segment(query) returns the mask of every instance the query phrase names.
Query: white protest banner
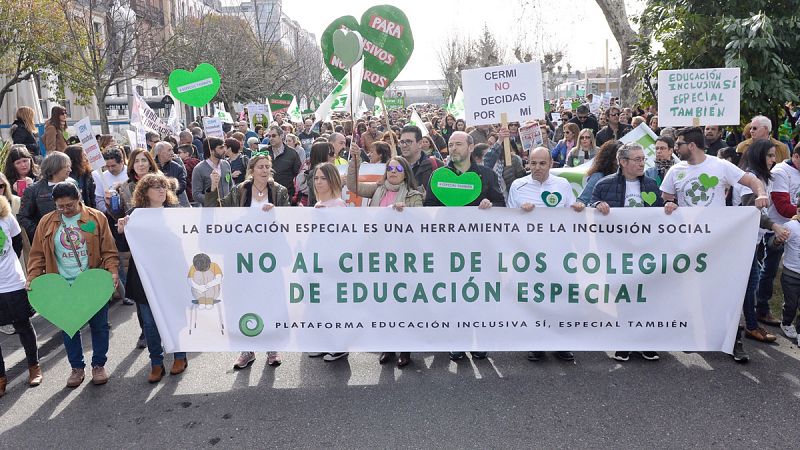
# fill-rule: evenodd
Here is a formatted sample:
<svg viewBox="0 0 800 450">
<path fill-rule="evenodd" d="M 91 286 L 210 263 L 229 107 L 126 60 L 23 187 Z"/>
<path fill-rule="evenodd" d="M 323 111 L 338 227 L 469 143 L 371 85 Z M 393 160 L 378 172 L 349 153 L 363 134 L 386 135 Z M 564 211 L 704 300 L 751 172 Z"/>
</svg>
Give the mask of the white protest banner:
<svg viewBox="0 0 800 450">
<path fill-rule="evenodd" d="M 266 128 L 271 120 L 271 112 L 268 105 L 256 103 L 251 103 L 246 105 L 250 122 L 250 129 L 255 130 L 256 124 Z"/>
<path fill-rule="evenodd" d="M 268 212 L 252 208 L 137 208 L 125 231 L 166 351 L 394 351 L 428 351 L 627 350 L 732 352 L 757 234 L 758 212 L 756 208 L 681 208 L 667 216 L 661 208 L 616 208 L 606 217 L 593 210 L 576 213 L 567 208 L 538 208 L 531 213 L 505 208 L 406 208 L 401 213 L 391 208 L 276 208 Z"/>
<path fill-rule="evenodd" d="M 610 108 L 611 96 L 612 96 L 611 92 L 605 92 L 600 100 L 600 109 L 604 111 L 609 109 Z"/>
<path fill-rule="evenodd" d="M 534 147 L 543 144 L 543 139 L 541 129 L 537 122 L 533 122 L 519 128 L 519 134 L 523 149 L 524 154 L 528 155 Z"/>
<path fill-rule="evenodd" d="M 125 130 L 128 141 L 128 143 L 131 149 L 136 149 L 137 147 L 137 141 L 136 132 L 133 130 Z"/>
<path fill-rule="evenodd" d="M 225 111 L 224 107 L 221 109 L 216 110 L 214 116 L 219 119 L 222 123 L 226 123 L 230 124 L 234 123 L 233 119 L 230 113 L 226 111 Z"/>
<path fill-rule="evenodd" d="M 134 89 L 130 124 L 134 126 L 142 128 L 146 131 L 154 132 L 163 137 L 173 135 L 173 129 L 162 120 L 149 106 L 145 100 L 138 95 Z"/>
<path fill-rule="evenodd" d="M 602 111 L 608 108 L 608 103 L 604 103 L 605 99 L 606 99 L 605 95 L 602 96 L 596 95 L 592 97 L 592 102 L 588 104 L 589 109 L 592 114 L 597 115 Z M 608 100 L 610 101 L 610 97 Z M 602 105 L 606 105 L 605 107 Z"/>
<path fill-rule="evenodd" d="M 620 143 L 625 144 L 633 142 L 637 142 L 643 147 L 646 159 L 645 163 L 646 169 L 655 166 L 655 144 L 658 137 L 646 123 L 641 123 L 640 125 L 629 132 L 619 140 Z"/>
<path fill-rule="evenodd" d="M 222 122 L 219 118 L 215 117 L 203 117 L 203 128 L 207 137 L 216 137 L 221 139 L 225 139 L 225 135 L 223 129 Z"/>
<path fill-rule="evenodd" d="M 363 163 L 359 166 L 358 177 L 358 182 L 377 182 L 385 175 L 386 165 L 382 163 L 373 164 L 369 163 Z M 356 192 L 350 191 L 343 182 L 342 191 L 342 199 L 351 207 L 367 207 L 371 198 L 364 198 L 357 195 Z M 340 165 L 335 168 L 337 168 L 343 181 L 346 181 L 348 165 Z"/>
<path fill-rule="evenodd" d="M 95 137 L 91 123 L 90 117 L 86 117 L 75 123 L 75 128 L 82 147 L 92 168 L 96 170 L 100 171 L 105 164 L 103 156 L 98 143 Z"/>
<path fill-rule="evenodd" d="M 714 68 L 707 69 L 663 70 L 658 72 L 658 114 L 660 126 L 740 125 L 740 68 Z"/>
<path fill-rule="evenodd" d="M 501 113 L 506 113 L 508 122 L 522 122 L 534 119 L 541 119 L 545 118 L 542 76 L 539 62 L 526 63 L 466 70 L 462 71 L 462 82 L 464 94 L 464 104 L 466 120 L 469 125 L 481 125 L 501 123 Z"/>
</svg>

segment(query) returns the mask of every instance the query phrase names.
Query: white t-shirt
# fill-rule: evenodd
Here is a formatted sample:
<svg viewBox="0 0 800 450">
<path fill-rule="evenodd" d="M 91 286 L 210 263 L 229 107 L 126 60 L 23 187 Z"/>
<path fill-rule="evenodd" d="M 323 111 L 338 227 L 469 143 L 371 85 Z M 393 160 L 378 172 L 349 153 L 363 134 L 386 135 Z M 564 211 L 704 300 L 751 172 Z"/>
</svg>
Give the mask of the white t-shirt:
<svg viewBox="0 0 800 450">
<path fill-rule="evenodd" d="M 795 207 L 800 204 L 800 171 L 796 168 L 784 162 L 776 164 L 772 171 L 772 192 L 776 192 L 789 193 L 790 200 Z M 779 224 L 783 224 L 791 220 L 781 215 L 773 204 L 771 204 L 768 211 L 769 218 L 774 222 Z"/>
<path fill-rule="evenodd" d="M 513 182 L 509 191 L 507 203 L 507 207 L 512 208 L 518 208 L 525 203 L 531 203 L 538 207 L 571 207 L 576 201 L 575 195 L 568 180 L 559 176 L 549 175 L 545 182 L 541 183 L 533 179 L 532 174 L 518 179 Z"/>
<path fill-rule="evenodd" d="M 645 207 L 644 202 L 641 196 L 641 189 L 639 180 L 630 181 L 626 180 L 626 186 L 624 204 L 625 207 Z"/>
<path fill-rule="evenodd" d="M 748 187 L 737 183 L 732 189 L 732 206 L 741 206 L 742 201 L 742 197 L 749 194 L 752 194 L 752 190 Z M 769 200 L 771 204 L 770 194 L 773 188 L 773 182 L 771 181 L 767 183 L 766 187 L 768 202 Z M 758 231 L 759 239 L 763 238 L 768 230 L 759 227 Z M 760 214 L 765 214 L 765 210 L 760 210 Z"/>
<path fill-rule="evenodd" d="M 0 231 L 5 238 L 5 241 L 0 249 L 0 293 L 6 293 L 16 291 L 24 288 L 26 279 L 20 262 L 13 249 L 12 242 L 12 238 L 20 234 L 22 230 L 13 214 L 9 214 L 8 216 L 0 219 Z"/>
<path fill-rule="evenodd" d="M 95 196 L 97 209 L 105 212 L 106 208 L 105 201 L 105 192 L 118 183 L 123 184 L 128 180 L 127 167 L 123 165 L 121 172 L 117 175 L 113 175 L 110 171 L 106 170 L 100 173 L 95 169 L 92 174 L 95 184 Z"/>
<path fill-rule="evenodd" d="M 265 205 L 269 203 L 269 199 L 266 195 L 260 200 L 258 200 L 257 196 L 253 196 L 251 200 L 251 204 L 250 207 L 253 208 L 261 209 L 263 205 Z"/>
<path fill-rule="evenodd" d="M 800 273 L 800 223 L 796 220 L 791 220 L 784 225 L 789 230 L 791 234 L 784 247 L 783 260 L 783 266 L 791 270 Z"/>
<path fill-rule="evenodd" d="M 682 207 L 706 206 L 725 206 L 725 188 L 736 185 L 745 174 L 742 170 L 726 160 L 722 160 L 713 156 L 706 156 L 705 160 L 699 164 L 691 165 L 683 161 L 671 167 L 666 174 L 660 188 L 662 192 L 676 196 L 677 204 Z"/>
</svg>

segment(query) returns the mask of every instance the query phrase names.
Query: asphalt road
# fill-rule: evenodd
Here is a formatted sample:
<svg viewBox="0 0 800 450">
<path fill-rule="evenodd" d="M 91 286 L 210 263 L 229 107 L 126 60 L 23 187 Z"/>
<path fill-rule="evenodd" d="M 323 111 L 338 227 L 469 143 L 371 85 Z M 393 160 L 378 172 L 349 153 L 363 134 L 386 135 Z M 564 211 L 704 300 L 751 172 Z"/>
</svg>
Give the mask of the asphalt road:
<svg viewBox="0 0 800 450">
<path fill-rule="evenodd" d="M 635 356 L 627 363 L 617 363 L 604 353 L 577 353 L 575 363 L 565 363 L 550 355 L 543 361 L 531 364 L 522 353 L 490 353 L 488 360 L 451 362 L 446 353 L 413 354 L 414 363 L 403 370 L 377 364 L 377 353 L 359 353 L 331 364 L 301 354 L 287 353 L 280 368 L 268 367 L 263 352 L 249 370 L 233 372 L 234 353 L 190 354 L 189 369 L 181 376 L 168 376 L 156 385 L 147 384 L 148 360 L 146 351 L 134 348 L 138 330 L 133 307 L 116 304 L 111 308 L 112 334 L 108 368 L 111 378 L 106 386 L 93 386 L 88 379 L 77 390 L 63 388 L 70 369 L 56 331 L 37 321 L 45 381 L 40 387 L 27 388 L 23 357 L 15 336 L 0 335 L 10 377 L 9 391 L 0 401 L 0 448 L 193 448 L 508 448 L 796 448 L 800 439 L 797 414 L 800 404 L 800 349 L 782 337 L 775 346 L 746 341 L 751 363 L 741 366 L 722 353 L 662 353 L 661 361 L 649 362 Z"/>
</svg>

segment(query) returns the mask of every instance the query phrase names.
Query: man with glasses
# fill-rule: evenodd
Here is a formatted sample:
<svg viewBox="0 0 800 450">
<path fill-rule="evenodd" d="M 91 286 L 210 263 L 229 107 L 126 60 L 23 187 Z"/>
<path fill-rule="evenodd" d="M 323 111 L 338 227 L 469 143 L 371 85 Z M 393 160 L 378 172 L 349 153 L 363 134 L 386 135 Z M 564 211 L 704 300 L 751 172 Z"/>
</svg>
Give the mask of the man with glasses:
<svg viewBox="0 0 800 450">
<path fill-rule="evenodd" d="M 779 163 L 790 158 L 788 146 L 779 140 L 775 139 L 771 136 L 772 126 L 770 119 L 764 116 L 755 116 L 751 121 L 751 126 L 750 130 L 751 138 L 745 140 L 737 145 L 736 150 L 743 157 L 752 143 L 759 139 L 769 139 L 775 147 L 776 151 L 776 159 Z"/>
<path fill-rule="evenodd" d="M 767 207 L 769 203 L 765 187 L 761 181 L 753 175 L 745 172 L 733 164 L 725 160 L 706 155 L 704 148 L 705 142 L 703 132 L 699 127 L 689 127 L 678 131 L 675 143 L 675 152 L 681 161 L 669 169 L 660 187 L 665 205 L 665 213 L 670 214 L 679 207 L 721 207 L 726 205 L 726 189 L 737 183 L 747 187 L 756 195 L 755 206 L 760 209 Z M 745 363 L 750 357 L 744 352 L 740 329 L 734 346 L 733 357 L 736 362 Z M 716 180 L 717 183 L 701 182 L 701 177 L 705 180 Z"/>
<path fill-rule="evenodd" d="M 576 115 L 569 120 L 569 122 L 574 123 L 581 129 L 588 128 L 592 130 L 594 135 L 597 136 L 598 131 L 600 127 L 596 118 L 591 115 L 588 106 L 582 105 L 577 108 Z M 601 146 L 598 142 L 597 147 Z"/>
<path fill-rule="evenodd" d="M 419 186 L 428 192 L 431 175 L 433 171 L 433 165 L 428 157 L 423 157 L 421 149 L 418 142 L 422 140 L 422 133 L 419 127 L 412 125 L 406 125 L 400 131 L 399 149 L 403 157 L 408 161 L 410 166 Z"/>
<path fill-rule="evenodd" d="M 597 133 L 596 138 L 596 145 L 599 147 L 606 142 L 612 140 L 619 140 L 632 129 L 631 126 L 620 122 L 620 110 L 617 106 L 612 106 L 605 113 L 608 123 L 604 128 Z"/>
<path fill-rule="evenodd" d="M 284 133 L 282 129 L 275 125 L 273 125 L 268 128 L 267 134 L 270 144 L 267 149 L 272 157 L 272 166 L 275 182 L 283 186 L 288 190 L 289 198 L 293 198 L 295 190 L 294 183 L 294 179 L 300 171 L 302 163 L 296 150 L 284 144 Z"/>
<path fill-rule="evenodd" d="M 115 288 L 118 283 L 118 253 L 105 215 L 82 204 L 79 189 L 71 182 L 60 182 L 53 187 L 52 194 L 56 210 L 45 215 L 40 222 L 33 240 L 28 263 L 26 289 L 30 290 L 31 282 L 41 274 L 60 274 L 71 285 L 84 270 L 100 268 L 110 272 Z M 108 307 L 107 301 L 88 322 L 91 332 L 93 356 L 91 360 L 93 385 L 105 384 L 109 379 L 104 367 L 109 346 Z M 72 368 L 66 387 L 75 388 L 85 380 L 85 365 L 80 330 L 72 337 L 62 332 L 67 358 Z"/>
<path fill-rule="evenodd" d="M 239 132 L 241 132 L 244 136 L 244 140 L 245 142 L 249 139 L 254 137 L 258 139 L 258 135 L 256 132 L 249 129 L 249 125 L 247 121 L 239 121 L 237 127 Z"/>
</svg>

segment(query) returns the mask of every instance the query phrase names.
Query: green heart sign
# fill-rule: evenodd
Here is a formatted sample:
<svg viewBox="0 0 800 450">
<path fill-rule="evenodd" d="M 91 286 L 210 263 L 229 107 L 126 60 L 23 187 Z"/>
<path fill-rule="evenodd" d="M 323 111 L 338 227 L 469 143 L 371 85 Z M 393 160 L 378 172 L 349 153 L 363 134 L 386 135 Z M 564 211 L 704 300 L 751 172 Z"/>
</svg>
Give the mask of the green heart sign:
<svg viewBox="0 0 800 450">
<path fill-rule="evenodd" d="M 113 278 L 110 272 L 100 269 L 90 269 L 80 274 L 71 286 L 60 274 L 45 274 L 34 279 L 31 284 L 31 289 L 28 293 L 29 302 L 37 312 L 57 327 L 64 331 L 71 337 L 97 313 L 109 300 L 114 290 Z"/>
<path fill-rule="evenodd" d="M 414 40 L 407 16 L 398 8 L 388 5 L 380 5 L 369 8 L 362 16 L 360 24 L 354 16 L 345 16 L 337 18 L 326 28 L 321 37 L 321 46 L 325 63 L 335 80 L 340 80 L 347 74 L 346 65 L 334 51 L 333 36 L 336 31 L 342 29 L 358 31 L 364 40 L 364 73 L 361 92 L 375 97 L 387 88 L 398 76 L 410 58 L 414 48 Z"/>
<path fill-rule="evenodd" d="M 704 173 L 698 178 L 702 186 L 706 189 L 710 189 L 715 187 L 718 185 L 719 181 L 718 177 L 714 176 L 710 176 Z"/>
<path fill-rule="evenodd" d="M 358 32 L 344 29 L 336 29 L 333 34 L 333 43 L 334 53 L 344 65 L 345 67 L 350 68 L 362 58 L 363 50 L 363 40 Z"/>
<path fill-rule="evenodd" d="M 647 204 L 651 206 L 656 202 L 657 198 L 656 193 L 654 192 L 642 192 L 641 195 L 642 200 Z"/>
<path fill-rule="evenodd" d="M 270 95 L 267 97 L 270 108 L 270 112 L 274 115 L 274 114 L 279 113 L 286 114 L 287 110 L 291 103 L 294 98 L 294 95 L 285 93 L 277 93 Z"/>
<path fill-rule="evenodd" d="M 92 233 L 95 231 L 96 227 L 96 223 L 94 221 L 90 221 L 88 222 L 80 225 L 80 229 L 88 233 Z"/>
<path fill-rule="evenodd" d="M 220 76 L 216 68 L 210 64 L 206 63 L 201 63 L 191 72 L 181 69 L 177 69 L 171 72 L 169 76 L 168 83 L 172 96 L 183 103 L 196 107 L 202 107 L 209 103 L 216 95 L 220 88 Z"/>
<path fill-rule="evenodd" d="M 558 192 L 543 191 L 541 195 L 542 200 L 547 207 L 556 207 L 560 203 L 562 199 L 562 195 Z"/>
<path fill-rule="evenodd" d="M 474 172 L 468 172 L 458 175 L 446 167 L 442 167 L 433 172 L 430 182 L 431 189 L 436 198 L 445 206 L 464 206 L 470 204 L 479 197 L 482 190 L 482 182 L 480 176 Z"/>
</svg>

